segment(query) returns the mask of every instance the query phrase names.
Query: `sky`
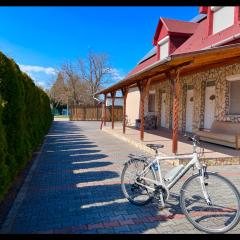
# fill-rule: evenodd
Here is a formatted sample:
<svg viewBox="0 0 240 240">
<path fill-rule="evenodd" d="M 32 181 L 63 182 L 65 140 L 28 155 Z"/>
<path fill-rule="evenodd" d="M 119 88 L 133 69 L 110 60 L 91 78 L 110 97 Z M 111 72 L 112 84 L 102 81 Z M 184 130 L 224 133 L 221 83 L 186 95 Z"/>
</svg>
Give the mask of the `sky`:
<svg viewBox="0 0 240 240">
<path fill-rule="evenodd" d="M 85 58 L 89 50 L 99 53 L 104 53 L 108 54 L 110 63 L 112 68 L 112 80 L 111 84 L 124 78 L 130 70 L 134 68 L 139 60 L 152 48 L 152 40 L 160 17 L 164 17 L 188 21 L 198 14 L 198 7 L 191 6 L 159 7 L 83 7 L 0 7 L 0 51 L 9 57 L 13 58 L 23 71 L 27 72 L 37 84 L 45 88 L 49 88 L 56 78 L 56 73 L 60 69 L 62 64 L 69 61 L 74 63 L 80 58 Z"/>
</svg>

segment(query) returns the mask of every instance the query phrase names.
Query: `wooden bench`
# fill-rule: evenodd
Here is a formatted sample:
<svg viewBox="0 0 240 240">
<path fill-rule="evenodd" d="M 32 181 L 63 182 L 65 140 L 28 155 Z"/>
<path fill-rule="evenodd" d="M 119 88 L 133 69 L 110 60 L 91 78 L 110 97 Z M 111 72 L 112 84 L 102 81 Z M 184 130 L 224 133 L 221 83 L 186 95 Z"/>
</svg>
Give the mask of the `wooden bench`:
<svg viewBox="0 0 240 240">
<path fill-rule="evenodd" d="M 227 122 L 219 121 L 214 121 L 211 127 L 210 131 L 203 130 L 199 131 L 196 131 L 196 133 L 200 138 L 200 140 L 227 146 L 232 147 L 238 149 L 240 149 L 240 123 Z"/>
</svg>

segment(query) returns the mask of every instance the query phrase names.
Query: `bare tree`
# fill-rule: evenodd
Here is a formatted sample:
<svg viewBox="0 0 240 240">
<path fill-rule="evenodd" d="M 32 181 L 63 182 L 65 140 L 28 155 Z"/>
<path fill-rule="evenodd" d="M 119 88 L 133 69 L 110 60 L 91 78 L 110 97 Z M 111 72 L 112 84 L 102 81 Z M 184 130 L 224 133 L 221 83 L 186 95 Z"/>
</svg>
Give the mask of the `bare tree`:
<svg viewBox="0 0 240 240">
<path fill-rule="evenodd" d="M 88 54 L 87 59 L 84 61 L 83 59 L 79 59 L 80 71 L 80 76 L 82 80 L 86 83 L 87 87 L 87 91 L 90 97 L 89 102 L 90 100 L 90 104 L 94 104 L 95 102 L 93 98 L 93 95 L 98 91 L 102 89 L 104 84 L 105 84 L 109 81 L 108 77 L 111 69 L 109 64 L 108 57 L 106 54 L 98 54 L 91 51 Z"/>
<path fill-rule="evenodd" d="M 64 81 L 63 74 L 62 72 L 59 72 L 57 76 L 57 78 L 55 82 L 51 88 L 49 92 L 50 99 L 52 104 L 54 104 L 57 108 L 60 105 L 67 105 L 68 100 L 67 89 L 67 88 Z"/>
<path fill-rule="evenodd" d="M 86 90 L 86 86 L 85 85 L 81 80 L 80 76 L 77 70 L 73 64 L 71 63 L 65 63 L 62 67 L 62 72 L 63 72 L 67 88 L 67 92 L 68 98 L 71 104 L 76 105 L 80 105 L 84 104 L 84 98 Z"/>
<path fill-rule="evenodd" d="M 86 59 L 80 58 L 76 64 L 69 62 L 62 65 L 61 69 L 58 74 L 56 82 L 53 85 L 50 91 L 50 97 L 56 102 L 60 104 L 79 105 L 93 105 L 97 103 L 93 98 L 94 94 L 98 91 L 102 89 L 104 85 L 108 82 L 111 71 L 110 65 L 108 61 L 108 56 L 105 54 L 98 54 L 91 51 L 88 54 Z"/>
</svg>

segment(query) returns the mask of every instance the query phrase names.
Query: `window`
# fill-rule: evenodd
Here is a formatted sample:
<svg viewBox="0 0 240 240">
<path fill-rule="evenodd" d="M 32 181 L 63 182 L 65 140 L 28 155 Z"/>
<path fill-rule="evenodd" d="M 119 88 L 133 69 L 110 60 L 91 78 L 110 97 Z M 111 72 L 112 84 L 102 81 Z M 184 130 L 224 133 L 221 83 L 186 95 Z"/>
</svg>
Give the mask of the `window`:
<svg viewBox="0 0 240 240">
<path fill-rule="evenodd" d="M 169 36 L 166 36 L 166 37 L 159 41 L 158 43 L 160 46 L 160 60 L 164 59 L 165 58 L 169 55 Z"/>
<path fill-rule="evenodd" d="M 232 7 L 211 7 L 211 9 L 213 12 L 213 34 L 214 34 L 223 30 L 233 25 L 234 23 L 234 11 L 235 7 L 234 6 Z"/>
<path fill-rule="evenodd" d="M 230 84 L 230 106 L 229 113 L 235 115 L 240 115 L 240 106 L 239 101 L 240 103 L 240 97 L 239 93 L 240 89 L 240 78 L 239 80 L 231 81 Z"/>
<path fill-rule="evenodd" d="M 155 112 L 155 93 L 149 93 L 148 104 L 148 112 Z"/>
</svg>

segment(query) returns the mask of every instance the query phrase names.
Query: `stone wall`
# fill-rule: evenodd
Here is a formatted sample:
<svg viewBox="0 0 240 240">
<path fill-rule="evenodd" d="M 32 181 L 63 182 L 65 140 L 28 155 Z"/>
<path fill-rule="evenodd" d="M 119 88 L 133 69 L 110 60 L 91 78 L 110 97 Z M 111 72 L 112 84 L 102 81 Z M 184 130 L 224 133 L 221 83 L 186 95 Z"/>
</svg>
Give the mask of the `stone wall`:
<svg viewBox="0 0 240 240">
<path fill-rule="evenodd" d="M 216 94 L 215 103 L 215 119 L 222 121 L 240 122 L 240 115 L 229 115 L 229 89 L 230 83 L 226 79 L 227 76 L 236 74 L 240 74 L 240 63 L 235 64 L 227 65 L 220 67 L 212 68 L 208 70 L 200 71 L 193 74 L 187 75 L 180 78 L 181 86 L 180 96 L 179 113 L 179 130 L 184 132 L 186 125 L 186 99 L 187 87 L 192 85 L 194 90 L 194 98 L 193 125 L 193 132 L 200 128 L 204 127 L 204 118 L 205 90 L 207 81 L 215 81 L 215 96 Z M 155 98 L 155 103 L 156 114 L 158 118 L 157 126 L 160 127 L 161 119 L 161 94 L 165 92 L 167 97 L 166 102 L 166 124 L 167 128 L 171 129 L 172 123 L 172 104 L 173 96 L 170 81 L 167 79 L 164 81 L 150 86 L 150 89 L 155 89 L 156 93 Z M 147 109 L 148 97 L 145 100 L 145 114 L 147 114 Z"/>
<path fill-rule="evenodd" d="M 162 93 L 166 93 L 166 126 L 167 128 L 171 128 L 172 108 L 170 107 L 171 105 L 171 97 L 172 99 L 171 92 L 171 85 L 169 80 L 167 80 L 162 82 L 160 83 L 162 84 L 157 83 L 151 85 L 149 89 L 150 90 L 155 90 L 155 114 L 157 117 L 157 126 L 159 129 L 161 122 L 161 105 Z M 145 99 L 145 116 L 148 112 L 148 95 Z"/>
</svg>

